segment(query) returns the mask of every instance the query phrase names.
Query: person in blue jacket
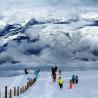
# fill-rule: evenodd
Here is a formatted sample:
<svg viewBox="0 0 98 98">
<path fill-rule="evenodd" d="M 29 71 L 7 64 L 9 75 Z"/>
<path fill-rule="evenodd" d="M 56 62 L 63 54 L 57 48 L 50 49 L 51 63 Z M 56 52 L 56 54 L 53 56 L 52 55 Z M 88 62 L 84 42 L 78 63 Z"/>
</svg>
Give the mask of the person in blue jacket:
<svg viewBox="0 0 98 98">
<path fill-rule="evenodd" d="M 76 78 L 74 74 L 72 77 L 72 83 L 75 84 L 75 80 Z"/>
</svg>

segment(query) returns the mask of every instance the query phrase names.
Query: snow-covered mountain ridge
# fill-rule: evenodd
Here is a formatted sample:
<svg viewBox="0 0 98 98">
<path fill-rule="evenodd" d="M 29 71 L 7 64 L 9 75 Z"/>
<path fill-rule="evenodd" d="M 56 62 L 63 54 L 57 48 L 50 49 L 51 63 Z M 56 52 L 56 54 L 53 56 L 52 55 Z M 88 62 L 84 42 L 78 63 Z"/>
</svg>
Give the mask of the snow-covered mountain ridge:
<svg viewBox="0 0 98 98">
<path fill-rule="evenodd" d="M 86 61 L 86 62 L 91 61 L 91 62 L 96 61 L 97 63 L 98 57 L 98 32 L 97 34 L 98 29 L 97 24 L 98 26 L 98 18 L 97 20 L 98 15 L 96 11 L 96 13 L 92 12 L 94 13 L 93 19 L 91 15 L 91 18 L 90 15 L 92 13 L 87 12 L 83 13 L 83 12 L 80 13 L 75 15 L 75 14 L 67 16 L 59 17 L 61 16 L 55 17 L 50 15 L 49 17 L 39 18 L 31 18 L 27 20 L 23 23 L 14 23 L 5 24 L 7 25 L 1 27 L 0 34 L 0 64 L 2 65 L 6 65 L 13 64 L 11 65 L 23 64 L 21 65 L 28 64 L 53 64 L 58 64 L 66 65 L 66 61 L 67 62 L 75 60 Z M 88 17 L 89 15 L 89 18 L 86 17 Z"/>
</svg>

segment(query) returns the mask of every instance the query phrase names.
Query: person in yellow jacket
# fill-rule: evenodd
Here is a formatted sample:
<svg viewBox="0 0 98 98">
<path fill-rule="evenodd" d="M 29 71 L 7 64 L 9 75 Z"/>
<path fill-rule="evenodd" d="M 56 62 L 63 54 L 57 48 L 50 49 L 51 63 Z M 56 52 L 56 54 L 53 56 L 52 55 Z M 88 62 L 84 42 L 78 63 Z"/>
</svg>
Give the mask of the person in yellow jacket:
<svg viewBox="0 0 98 98">
<path fill-rule="evenodd" d="M 58 79 L 60 89 L 64 88 L 63 87 L 63 84 L 64 82 L 62 78 L 63 77 L 59 77 L 59 81 Z"/>
</svg>

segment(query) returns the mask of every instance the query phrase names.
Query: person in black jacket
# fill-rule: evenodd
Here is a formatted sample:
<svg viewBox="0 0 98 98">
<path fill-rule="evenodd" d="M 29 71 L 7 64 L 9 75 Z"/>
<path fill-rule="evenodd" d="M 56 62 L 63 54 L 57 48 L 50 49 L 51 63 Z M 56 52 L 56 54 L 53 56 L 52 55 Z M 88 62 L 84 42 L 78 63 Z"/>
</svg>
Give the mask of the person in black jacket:
<svg viewBox="0 0 98 98">
<path fill-rule="evenodd" d="M 57 66 L 54 66 L 50 69 L 52 69 L 52 77 L 54 83 L 56 80 L 56 78 Z"/>
<path fill-rule="evenodd" d="M 26 68 L 25 68 L 24 72 L 25 70 L 25 74 L 28 74 L 28 72 Z"/>
<path fill-rule="evenodd" d="M 78 76 L 76 74 L 76 84 L 78 84 L 78 80 L 79 80 Z"/>
</svg>

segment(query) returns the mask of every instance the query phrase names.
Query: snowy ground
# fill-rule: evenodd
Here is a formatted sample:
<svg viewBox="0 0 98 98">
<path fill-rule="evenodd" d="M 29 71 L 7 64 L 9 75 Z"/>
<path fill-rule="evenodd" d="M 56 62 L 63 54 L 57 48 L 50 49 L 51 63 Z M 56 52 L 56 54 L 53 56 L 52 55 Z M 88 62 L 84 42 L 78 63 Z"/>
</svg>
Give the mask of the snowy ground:
<svg viewBox="0 0 98 98">
<path fill-rule="evenodd" d="M 17 98 L 61 98 L 59 97 L 64 98 L 98 98 L 98 84 L 97 86 L 98 80 L 98 71 L 92 70 L 94 71 L 75 71 L 63 72 L 64 86 L 63 90 L 60 90 L 58 86 L 58 82 L 56 80 L 56 83 L 53 83 L 51 77 L 51 73 L 49 72 L 40 72 L 40 75 L 38 81 L 30 88 L 29 89 L 27 92 L 21 95 L 19 96 L 21 97 L 14 97 Z M 24 75 L 17 76 L 5 78 L 0 78 L 0 85 L 1 91 L 5 90 L 2 88 L 6 85 L 8 85 L 8 88 L 11 88 L 15 86 L 22 86 L 27 82 L 27 78 L 30 77 L 35 77 L 33 76 L 35 75 L 31 74 L 26 76 Z M 68 89 L 69 84 L 68 82 L 71 77 L 74 74 L 79 76 L 79 84 L 71 90 Z"/>
</svg>

